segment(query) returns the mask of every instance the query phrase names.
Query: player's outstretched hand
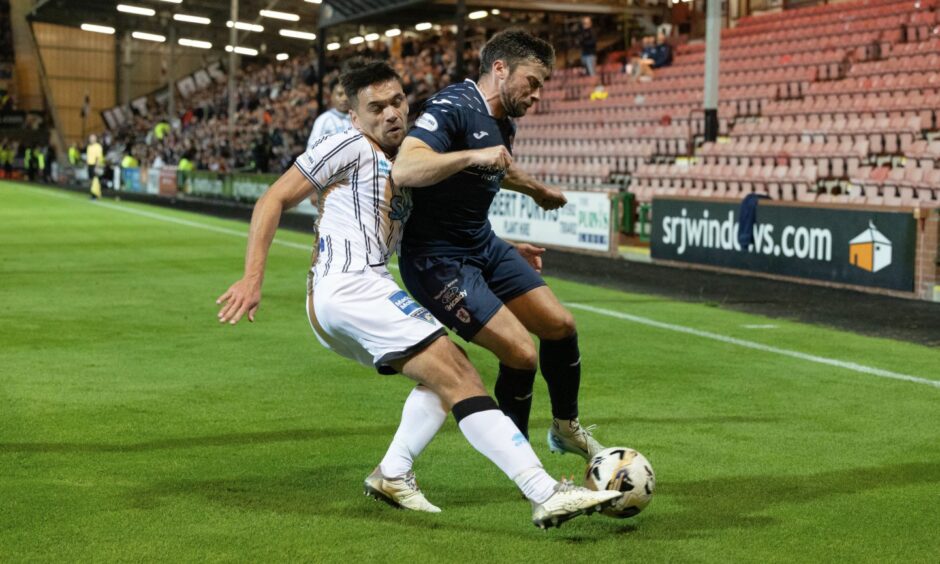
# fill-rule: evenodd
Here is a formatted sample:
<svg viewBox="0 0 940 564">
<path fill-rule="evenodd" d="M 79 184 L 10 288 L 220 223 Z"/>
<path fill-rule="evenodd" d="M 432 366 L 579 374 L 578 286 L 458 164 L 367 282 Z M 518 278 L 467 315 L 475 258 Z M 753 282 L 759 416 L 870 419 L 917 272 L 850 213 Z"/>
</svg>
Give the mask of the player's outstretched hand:
<svg viewBox="0 0 940 564">
<path fill-rule="evenodd" d="M 546 210 L 554 210 L 563 207 L 567 204 L 567 200 L 562 191 L 550 188 L 546 188 L 542 193 L 534 198 L 537 204 L 542 208 Z"/>
<path fill-rule="evenodd" d="M 536 272 L 541 273 L 542 267 L 542 260 L 541 255 L 545 252 L 545 248 L 538 247 L 527 243 L 517 243 L 515 246 L 520 255 L 531 265 Z"/>
<path fill-rule="evenodd" d="M 257 282 L 243 278 L 235 283 L 222 295 L 216 300 L 216 304 L 222 306 L 218 314 L 219 323 L 229 323 L 234 325 L 247 313 L 248 320 L 252 323 L 261 299 L 261 287 Z"/>
<path fill-rule="evenodd" d="M 511 166 L 513 159 L 506 147 L 502 145 L 499 145 L 482 149 L 473 150 L 471 156 L 472 165 L 499 171 L 506 170 Z"/>
</svg>

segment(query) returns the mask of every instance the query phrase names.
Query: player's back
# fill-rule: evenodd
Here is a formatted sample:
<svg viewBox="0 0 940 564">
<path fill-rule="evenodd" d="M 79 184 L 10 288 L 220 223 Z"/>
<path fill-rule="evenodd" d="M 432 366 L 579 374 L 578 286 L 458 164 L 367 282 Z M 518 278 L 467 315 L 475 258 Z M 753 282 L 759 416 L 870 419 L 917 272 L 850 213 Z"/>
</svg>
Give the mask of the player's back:
<svg viewBox="0 0 940 564">
<path fill-rule="evenodd" d="M 414 254 L 461 254 L 475 251 L 483 246 L 492 232 L 488 219 L 489 207 L 499 189 L 504 173 L 491 171 L 476 167 L 469 167 L 435 185 L 411 190 L 414 207 L 405 231 L 401 251 L 403 256 Z M 428 100 L 409 135 L 422 141 L 439 153 L 485 148 L 503 144 L 510 152 L 516 127 L 510 119 L 497 119 L 492 116 L 483 95 L 473 81 L 468 80 L 447 87 Z"/>
<path fill-rule="evenodd" d="M 385 265 L 401 239 L 402 223 L 411 208 L 407 195 L 396 189 L 390 179 L 392 161 L 360 131 L 353 129 L 343 132 L 323 137 L 313 143 L 307 151 L 297 159 L 296 166 L 317 189 L 319 214 L 317 225 L 319 251 L 316 266 L 317 276 L 360 271 L 370 266 Z"/>
</svg>

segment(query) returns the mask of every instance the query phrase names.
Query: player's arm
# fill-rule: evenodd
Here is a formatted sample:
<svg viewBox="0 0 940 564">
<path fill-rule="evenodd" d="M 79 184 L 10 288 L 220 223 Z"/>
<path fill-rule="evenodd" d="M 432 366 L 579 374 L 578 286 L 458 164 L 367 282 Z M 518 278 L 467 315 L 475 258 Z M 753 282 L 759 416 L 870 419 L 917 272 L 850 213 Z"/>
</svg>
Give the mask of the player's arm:
<svg viewBox="0 0 940 564">
<path fill-rule="evenodd" d="M 232 285 L 226 292 L 217 299 L 216 303 L 222 306 L 218 314 L 219 322 L 235 324 L 247 313 L 249 321 L 253 321 L 261 299 L 261 291 L 267 257 L 283 211 L 295 206 L 311 195 L 315 190 L 314 186 L 295 165 L 293 166 L 270 187 L 256 204 L 253 211 L 249 233 L 243 277 Z"/>
<path fill-rule="evenodd" d="M 567 199 L 561 191 L 550 187 L 539 181 L 524 171 L 516 165 L 510 165 L 503 180 L 502 187 L 530 196 L 542 209 L 553 210 L 562 207 L 567 203 Z"/>
<path fill-rule="evenodd" d="M 436 184 L 472 165 L 496 170 L 504 170 L 510 166 L 512 157 L 503 145 L 482 149 L 450 152 L 438 152 L 419 138 L 408 136 L 402 144 L 392 170 L 392 179 L 397 185 L 413 188 L 425 187 Z"/>
</svg>

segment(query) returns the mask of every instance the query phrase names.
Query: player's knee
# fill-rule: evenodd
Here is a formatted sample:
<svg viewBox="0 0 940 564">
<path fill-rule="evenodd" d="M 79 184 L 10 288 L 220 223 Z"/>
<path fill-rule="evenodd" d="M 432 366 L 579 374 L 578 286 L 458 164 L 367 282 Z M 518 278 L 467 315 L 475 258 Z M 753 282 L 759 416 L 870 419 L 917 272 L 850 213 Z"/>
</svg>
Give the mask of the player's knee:
<svg viewBox="0 0 940 564">
<path fill-rule="evenodd" d="M 486 390 L 478 373 L 464 352 L 449 340 L 441 339 L 448 345 L 443 355 L 445 359 L 440 367 L 440 372 L 437 377 L 437 392 L 449 408 L 455 403 L 467 398 L 487 394 Z"/>
<path fill-rule="evenodd" d="M 576 333 L 576 323 L 572 314 L 566 309 L 562 308 L 559 312 L 552 316 L 544 326 L 542 331 L 538 335 L 540 339 L 553 340 L 559 340 L 567 338 Z"/>
<path fill-rule="evenodd" d="M 522 370 L 536 370 L 538 363 L 538 354 L 536 348 L 527 334 L 524 339 L 520 338 L 518 342 L 513 343 L 506 358 L 499 360 L 510 367 Z"/>
</svg>

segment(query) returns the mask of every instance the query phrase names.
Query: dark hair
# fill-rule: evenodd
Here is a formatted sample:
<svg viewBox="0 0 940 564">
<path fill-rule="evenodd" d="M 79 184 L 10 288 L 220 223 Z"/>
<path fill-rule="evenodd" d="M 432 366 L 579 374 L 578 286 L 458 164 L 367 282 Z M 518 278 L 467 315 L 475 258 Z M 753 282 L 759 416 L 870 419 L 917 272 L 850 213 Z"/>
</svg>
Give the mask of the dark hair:
<svg viewBox="0 0 940 564">
<path fill-rule="evenodd" d="M 379 60 L 365 60 L 357 58 L 346 63 L 339 79 L 345 91 L 353 106 L 358 105 L 358 95 L 360 91 L 374 84 L 379 84 L 392 80 L 396 80 L 403 85 L 401 78 L 397 73 L 387 62 Z"/>
<path fill-rule="evenodd" d="M 481 52 L 481 75 L 485 75 L 491 71 L 493 63 L 497 60 L 504 60 L 508 65 L 511 74 L 520 63 L 535 60 L 550 70 L 554 67 L 555 53 L 551 44 L 532 35 L 522 29 L 508 29 L 495 34 L 484 46 Z"/>
<path fill-rule="evenodd" d="M 331 79 L 328 84 L 328 92 L 332 92 L 340 83 L 340 78 L 337 74 L 337 76 Z"/>
</svg>

